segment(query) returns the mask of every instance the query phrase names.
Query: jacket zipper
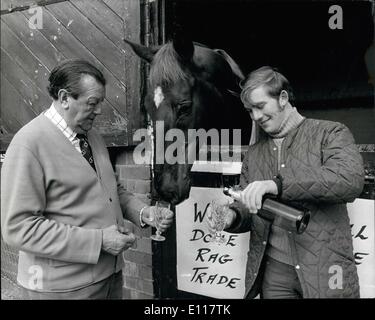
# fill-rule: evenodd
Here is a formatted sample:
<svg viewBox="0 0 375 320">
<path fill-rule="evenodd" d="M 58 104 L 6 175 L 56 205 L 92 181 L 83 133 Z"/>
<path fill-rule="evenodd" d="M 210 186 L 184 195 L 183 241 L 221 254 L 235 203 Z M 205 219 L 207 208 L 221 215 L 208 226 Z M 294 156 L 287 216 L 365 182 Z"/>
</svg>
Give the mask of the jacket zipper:
<svg viewBox="0 0 375 320">
<path fill-rule="evenodd" d="M 292 256 L 291 257 L 293 265 L 293 267 L 295 267 L 299 264 L 296 247 L 295 241 L 294 234 L 293 234 L 289 232 L 288 235 L 289 244 L 291 251 Z M 282 163 L 281 159 L 285 159 L 285 153 L 283 148 L 286 137 L 282 142 L 278 151 L 278 170 L 277 172 L 279 173 L 281 167 L 281 163 Z M 306 294 L 304 279 L 301 271 L 295 268 L 297 275 L 301 285 L 302 293 Z"/>
</svg>

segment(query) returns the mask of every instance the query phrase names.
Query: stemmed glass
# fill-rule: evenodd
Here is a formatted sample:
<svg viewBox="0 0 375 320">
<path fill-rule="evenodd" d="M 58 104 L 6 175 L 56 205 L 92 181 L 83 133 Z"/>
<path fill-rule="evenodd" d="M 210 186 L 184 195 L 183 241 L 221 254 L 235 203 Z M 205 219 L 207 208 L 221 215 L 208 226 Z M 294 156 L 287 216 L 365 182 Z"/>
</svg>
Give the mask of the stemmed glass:
<svg viewBox="0 0 375 320">
<path fill-rule="evenodd" d="M 226 219 L 228 211 L 229 204 L 229 200 L 225 198 L 219 198 L 217 199 L 213 199 L 210 204 L 210 213 L 212 213 L 208 216 L 208 220 L 210 230 L 212 234 L 211 242 L 214 242 L 220 244 L 225 242 L 225 237 L 222 233 L 225 227 Z"/>
<path fill-rule="evenodd" d="M 168 202 L 162 201 L 156 201 L 154 211 L 155 224 L 156 230 L 156 234 L 150 236 L 151 239 L 157 241 L 163 241 L 166 239 L 162 234 L 161 236 L 160 225 L 161 223 L 164 218 L 165 212 L 166 211 L 162 209 L 165 208 L 170 208 L 170 204 Z"/>
</svg>

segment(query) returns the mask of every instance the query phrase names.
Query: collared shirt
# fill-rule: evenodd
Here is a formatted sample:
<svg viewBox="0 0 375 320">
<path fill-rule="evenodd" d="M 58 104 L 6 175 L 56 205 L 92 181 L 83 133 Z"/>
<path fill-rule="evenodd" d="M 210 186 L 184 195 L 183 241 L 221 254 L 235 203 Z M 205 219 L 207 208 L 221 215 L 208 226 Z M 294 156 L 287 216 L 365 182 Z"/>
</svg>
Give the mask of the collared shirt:
<svg viewBox="0 0 375 320">
<path fill-rule="evenodd" d="M 80 154 L 81 152 L 80 146 L 79 144 L 79 140 L 77 137 L 77 133 L 72 130 L 67 124 L 63 117 L 58 113 L 53 104 L 52 104 L 50 108 L 49 109 L 45 111 L 44 115 L 49 119 L 50 119 L 53 124 L 58 128 L 71 143 Z"/>
</svg>

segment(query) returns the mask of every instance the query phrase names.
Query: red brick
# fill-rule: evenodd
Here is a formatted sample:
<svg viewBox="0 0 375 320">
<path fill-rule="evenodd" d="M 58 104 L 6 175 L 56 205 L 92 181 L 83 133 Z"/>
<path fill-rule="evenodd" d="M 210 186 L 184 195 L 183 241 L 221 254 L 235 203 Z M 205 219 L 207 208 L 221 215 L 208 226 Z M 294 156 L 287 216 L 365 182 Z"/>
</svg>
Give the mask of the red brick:
<svg viewBox="0 0 375 320">
<path fill-rule="evenodd" d="M 122 299 L 132 299 L 132 290 L 128 288 L 124 287 L 123 286 L 122 293 Z"/>
<path fill-rule="evenodd" d="M 131 293 L 131 299 L 154 299 L 154 295 L 152 294 L 148 294 L 134 290 L 132 290 Z"/>
<path fill-rule="evenodd" d="M 120 180 L 126 190 L 130 192 L 134 193 L 140 197 L 144 197 L 145 194 L 149 194 L 151 190 L 151 180 L 128 179 L 127 179 L 122 179 L 124 180 Z M 148 196 L 147 199 L 148 201 Z"/>
<path fill-rule="evenodd" d="M 153 293 L 153 281 L 145 280 L 141 280 L 137 282 L 138 286 L 140 287 L 139 291 L 147 293 Z"/>
<path fill-rule="evenodd" d="M 137 265 L 136 263 L 128 261 L 125 261 L 125 265 L 123 269 L 123 275 L 126 276 L 135 277 L 139 277 L 139 267 L 142 265 Z"/>
<path fill-rule="evenodd" d="M 134 192 L 141 194 L 147 194 L 151 192 L 151 180 L 136 180 L 135 184 L 135 188 Z"/>
<path fill-rule="evenodd" d="M 151 150 L 146 150 L 146 152 L 139 153 L 135 154 L 133 152 L 133 160 L 132 158 L 133 163 L 146 165 L 150 165 L 151 163 Z"/>
<path fill-rule="evenodd" d="M 148 294 L 153 294 L 153 281 L 145 280 L 138 278 L 128 277 L 126 275 L 124 279 L 125 287 L 130 289 L 134 289 L 141 292 Z"/>
<path fill-rule="evenodd" d="M 136 290 L 137 288 L 137 280 L 138 282 L 139 278 L 137 278 L 125 276 L 124 279 L 124 287 L 130 289 Z"/>
<path fill-rule="evenodd" d="M 134 179 L 145 180 L 149 180 L 151 176 L 150 166 L 142 165 L 121 165 L 123 166 L 119 166 L 120 172 L 120 178 L 123 179 Z"/>
<path fill-rule="evenodd" d="M 127 191 L 134 193 L 136 189 L 136 184 L 137 180 L 133 179 L 124 179 L 124 185 Z"/>
<path fill-rule="evenodd" d="M 137 240 L 137 245 L 135 249 L 135 250 L 139 252 L 152 253 L 152 246 L 151 242 L 152 240 L 150 238 L 142 237 L 138 239 Z"/>
<path fill-rule="evenodd" d="M 140 278 L 147 280 L 153 280 L 152 269 L 152 267 L 142 265 L 138 265 L 138 273 Z"/>
<path fill-rule="evenodd" d="M 133 262 L 137 264 L 152 266 L 152 254 L 145 253 L 141 252 L 138 252 L 134 250 L 125 250 L 123 254 L 125 260 L 128 261 Z"/>
<path fill-rule="evenodd" d="M 123 152 L 119 154 L 117 154 L 116 163 L 116 164 L 120 165 L 131 164 L 139 163 L 139 161 L 146 161 L 150 162 L 151 158 L 150 156 L 151 154 L 151 148 L 147 145 L 146 155 L 143 151 L 141 155 L 135 155 L 134 152 L 134 148 L 129 148 Z"/>
<path fill-rule="evenodd" d="M 133 155 L 133 150 L 127 150 L 117 155 L 116 161 L 116 165 L 120 165 L 135 164 L 134 162 Z"/>
</svg>

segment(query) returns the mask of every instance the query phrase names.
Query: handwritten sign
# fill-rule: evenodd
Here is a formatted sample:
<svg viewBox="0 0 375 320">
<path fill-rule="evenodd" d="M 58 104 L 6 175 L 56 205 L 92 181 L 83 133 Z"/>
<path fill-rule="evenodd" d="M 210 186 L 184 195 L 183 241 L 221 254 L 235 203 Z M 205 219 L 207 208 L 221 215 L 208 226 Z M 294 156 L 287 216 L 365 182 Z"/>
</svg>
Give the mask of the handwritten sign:
<svg viewBox="0 0 375 320">
<path fill-rule="evenodd" d="M 375 220 L 375 200 L 360 199 L 356 199 L 353 203 L 347 204 L 348 211 L 350 220 L 353 239 L 354 255 L 357 267 L 360 285 L 360 294 L 361 298 L 375 298 Z"/>
<path fill-rule="evenodd" d="M 178 289 L 203 295 L 216 298 L 243 298 L 245 291 L 245 272 L 249 242 L 249 233 L 243 234 L 233 234 L 224 232 L 226 240 L 224 243 L 220 244 L 210 242 L 211 237 L 204 218 L 207 213 L 207 209 L 211 200 L 215 198 L 222 198 L 227 197 L 222 193 L 222 189 L 212 188 L 204 188 L 192 187 L 190 194 L 190 198 L 176 207 L 177 260 L 177 273 Z"/>
<path fill-rule="evenodd" d="M 178 289 L 215 298 L 243 298 L 245 287 L 245 274 L 250 233 L 238 234 L 225 233 L 227 242 L 220 245 L 209 242 L 210 237 L 204 218 L 208 206 L 211 200 L 215 198 L 225 197 L 221 188 L 204 188 L 192 187 L 190 194 L 190 198 L 176 207 L 177 259 L 177 273 Z M 347 204 L 353 239 L 354 254 L 359 278 L 361 298 L 375 298 L 375 200 L 357 199 L 352 203 Z M 201 172 L 210 172 L 230 174 L 240 173 L 242 163 L 200 163 L 196 162 L 192 171 Z"/>
</svg>

